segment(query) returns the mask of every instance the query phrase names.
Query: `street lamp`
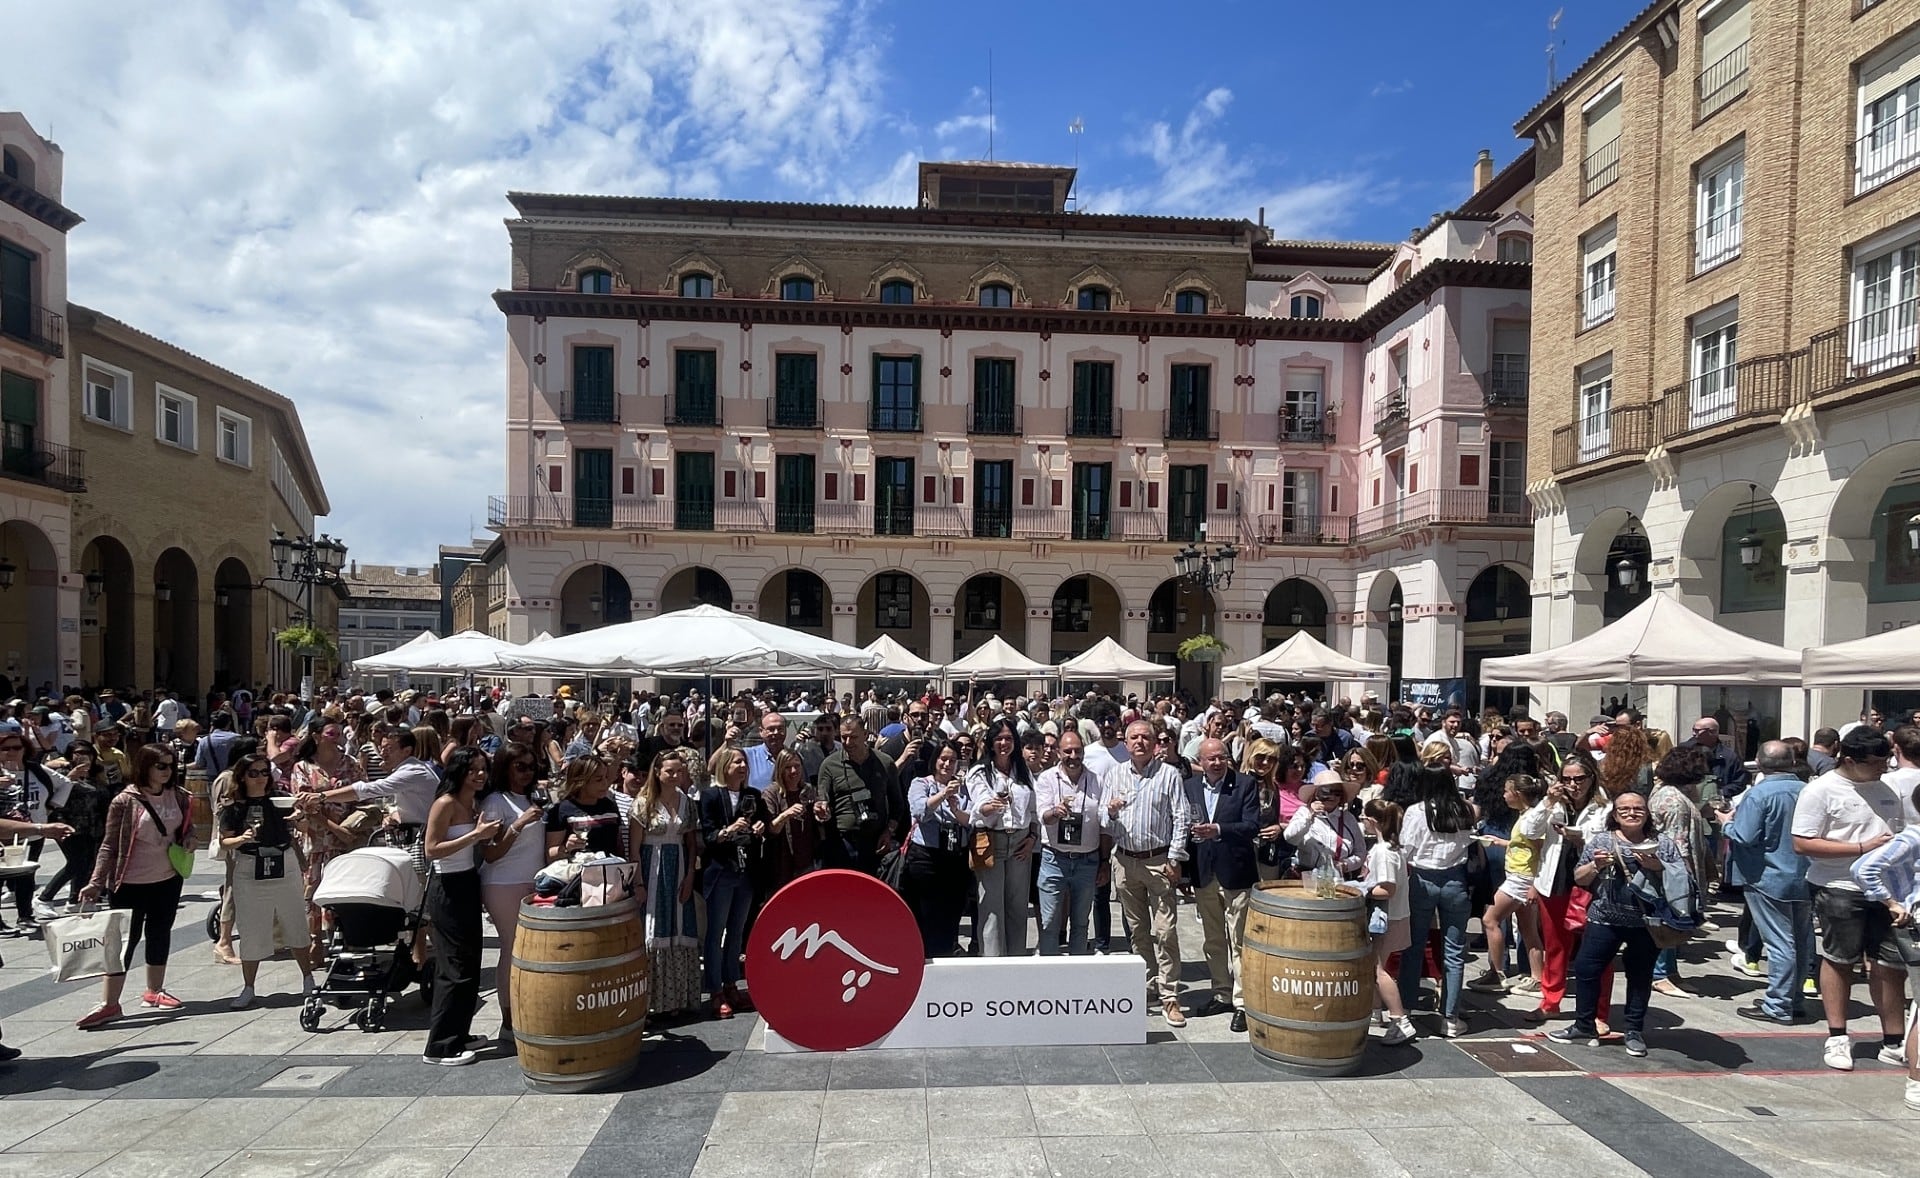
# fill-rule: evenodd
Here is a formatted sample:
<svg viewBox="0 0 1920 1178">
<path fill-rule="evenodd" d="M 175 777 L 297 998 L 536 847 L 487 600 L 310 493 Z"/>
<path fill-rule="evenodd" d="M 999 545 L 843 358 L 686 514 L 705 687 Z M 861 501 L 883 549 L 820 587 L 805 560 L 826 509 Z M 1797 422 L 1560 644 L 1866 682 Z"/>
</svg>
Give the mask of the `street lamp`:
<svg viewBox="0 0 1920 1178">
<path fill-rule="evenodd" d="M 1389 625 L 1400 625 L 1403 618 L 1403 608 L 1400 601 L 1390 601 L 1387 610 L 1387 618 Z"/>
<path fill-rule="evenodd" d="M 1209 555 L 1194 545 L 1185 546 L 1174 558 L 1176 574 L 1180 579 L 1197 588 L 1203 589 L 1224 588 L 1231 584 L 1238 553 L 1233 544 L 1225 544 Z"/>
<path fill-rule="evenodd" d="M 1737 543 L 1741 563 L 1746 569 L 1751 569 L 1758 565 L 1762 557 L 1764 544 L 1762 540 L 1755 532 L 1753 520 L 1757 489 L 1757 484 L 1750 483 L 1747 525 L 1744 533 Z"/>
<path fill-rule="evenodd" d="M 172 597 L 172 588 L 168 582 L 160 581 L 155 583 L 155 598 L 158 602 L 165 603 L 170 602 Z"/>
<path fill-rule="evenodd" d="M 269 545 L 276 574 L 262 579 L 262 584 L 276 582 L 300 586 L 302 614 L 308 627 L 314 624 L 313 594 L 316 586 L 333 586 L 341 583 L 347 549 L 345 543 L 324 534 L 314 537 L 304 535 L 290 538 L 276 528 Z M 312 675 L 312 655 L 303 655 L 303 678 Z"/>
<path fill-rule="evenodd" d="M 1910 550 L 1920 554 L 1920 513 L 1915 513 L 1907 522 L 1906 534 L 1909 542 Z"/>
<path fill-rule="evenodd" d="M 87 570 L 83 576 L 83 580 L 87 597 L 89 603 L 96 602 L 103 595 L 106 579 L 104 572 L 97 568 Z"/>
<path fill-rule="evenodd" d="M 1621 554 L 1610 567 L 1618 587 L 1630 594 L 1636 591 L 1640 583 L 1641 569 L 1637 556 L 1637 545 L 1631 545 L 1636 551 L 1630 552 L 1623 550 L 1630 546 L 1623 542 L 1641 539 L 1636 523 L 1630 520 L 1627 532 L 1616 540 L 1615 544 L 1622 549 Z"/>
</svg>

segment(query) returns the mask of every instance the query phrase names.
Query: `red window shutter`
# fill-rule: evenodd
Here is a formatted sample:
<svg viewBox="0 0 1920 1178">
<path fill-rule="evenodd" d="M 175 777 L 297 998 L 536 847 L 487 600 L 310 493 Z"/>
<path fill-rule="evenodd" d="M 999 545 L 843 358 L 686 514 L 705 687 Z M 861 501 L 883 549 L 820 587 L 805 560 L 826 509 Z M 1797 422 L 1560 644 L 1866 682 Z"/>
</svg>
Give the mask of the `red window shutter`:
<svg viewBox="0 0 1920 1178">
<path fill-rule="evenodd" d="M 1461 455 L 1460 460 L 1460 484 L 1465 487 L 1472 487 L 1480 485 L 1480 458 L 1476 455 Z"/>
<path fill-rule="evenodd" d="M 1225 511 L 1228 507 L 1228 488 L 1226 483 L 1216 484 L 1215 505 L 1215 511 Z"/>
<path fill-rule="evenodd" d="M 937 501 L 937 481 L 936 476 L 926 475 L 923 480 L 922 502 L 931 504 Z"/>
<path fill-rule="evenodd" d="M 1023 478 L 1021 482 L 1021 506 L 1033 507 L 1035 493 L 1034 480 L 1030 478 Z"/>
<path fill-rule="evenodd" d="M 864 474 L 856 473 L 853 477 L 853 502 L 864 502 L 866 498 L 866 482 Z"/>
<path fill-rule="evenodd" d="M 1150 481 L 1147 485 L 1147 495 L 1148 499 L 1147 506 L 1149 510 L 1156 510 L 1160 507 L 1159 483 Z"/>
<path fill-rule="evenodd" d="M 957 505 L 965 503 L 965 477 L 956 476 L 951 479 L 951 492 L 952 502 Z"/>
<path fill-rule="evenodd" d="M 1381 480 L 1376 477 L 1372 482 L 1372 486 L 1373 506 L 1379 506 L 1381 502 Z"/>
<path fill-rule="evenodd" d="M 1128 509 L 1132 508 L 1133 490 L 1133 480 L 1123 480 L 1118 487 L 1119 495 L 1118 506 L 1123 509 Z"/>
<path fill-rule="evenodd" d="M 730 470 L 724 472 L 723 479 L 723 497 L 730 499 L 737 497 L 737 472 Z"/>
<path fill-rule="evenodd" d="M 621 482 L 622 495 L 635 495 L 635 470 L 631 467 L 621 467 Z"/>
<path fill-rule="evenodd" d="M 1409 467 L 1409 477 L 1408 487 L 1409 493 L 1416 493 L 1419 489 L 1419 466 L 1415 464 Z"/>
<path fill-rule="evenodd" d="M 651 470 L 651 494 L 656 497 L 665 496 L 665 473 L 664 468 L 656 467 Z"/>
<path fill-rule="evenodd" d="M 553 493 L 560 493 L 563 489 L 563 468 L 557 464 L 548 467 L 548 490 Z"/>
<path fill-rule="evenodd" d="M 753 478 L 754 496 L 757 500 L 766 498 L 766 472 L 756 470 Z"/>
<path fill-rule="evenodd" d="M 1332 513 L 1338 513 L 1340 509 L 1339 502 L 1339 487 L 1336 485 L 1330 488 L 1329 495 L 1330 495 L 1329 508 Z"/>
<path fill-rule="evenodd" d="M 1051 480 L 1050 502 L 1052 507 L 1060 507 L 1063 503 L 1063 485 L 1062 480 Z"/>
<path fill-rule="evenodd" d="M 1275 508 L 1276 487 L 1270 483 L 1267 488 L 1267 510 L 1272 512 Z"/>
<path fill-rule="evenodd" d="M 824 498 L 828 501 L 837 501 L 839 497 L 838 473 L 825 473 L 823 482 L 824 490 Z"/>
</svg>

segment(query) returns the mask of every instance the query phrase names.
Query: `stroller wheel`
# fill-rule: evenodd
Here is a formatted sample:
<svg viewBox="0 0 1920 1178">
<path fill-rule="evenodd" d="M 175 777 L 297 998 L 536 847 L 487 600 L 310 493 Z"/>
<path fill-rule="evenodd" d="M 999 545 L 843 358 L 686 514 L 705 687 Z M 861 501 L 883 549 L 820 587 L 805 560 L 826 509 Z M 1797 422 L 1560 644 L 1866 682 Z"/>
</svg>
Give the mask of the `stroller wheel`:
<svg viewBox="0 0 1920 1178">
<path fill-rule="evenodd" d="M 217 943 L 219 939 L 220 925 L 220 906 L 216 905 L 207 914 L 205 926 L 208 939 Z"/>
<path fill-rule="evenodd" d="M 300 1025 L 303 1030 L 309 1032 L 314 1032 L 318 1030 L 322 1017 L 322 1008 L 317 1002 L 309 1002 L 302 1008 L 299 1018 Z"/>
<path fill-rule="evenodd" d="M 363 1031 L 374 1032 L 384 1030 L 385 997 L 380 995 L 376 995 L 371 998 L 364 1012 L 364 1017 L 361 1023 Z"/>
</svg>

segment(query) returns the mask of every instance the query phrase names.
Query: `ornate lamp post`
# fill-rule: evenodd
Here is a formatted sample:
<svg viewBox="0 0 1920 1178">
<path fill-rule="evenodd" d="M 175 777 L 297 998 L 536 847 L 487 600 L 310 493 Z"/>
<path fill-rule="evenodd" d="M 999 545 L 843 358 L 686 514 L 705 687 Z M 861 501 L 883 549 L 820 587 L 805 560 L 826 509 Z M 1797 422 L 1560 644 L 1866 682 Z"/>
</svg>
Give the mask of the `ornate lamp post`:
<svg viewBox="0 0 1920 1178">
<path fill-rule="evenodd" d="M 302 616 L 298 620 L 313 628 L 315 619 L 313 600 L 316 586 L 333 586 L 341 583 L 347 547 L 343 542 L 323 534 L 317 537 L 301 536 L 290 539 L 277 530 L 270 544 L 276 574 L 263 579 L 262 584 L 276 582 L 300 586 Z M 301 672 L 304 680 L 313 674 L 313 654 L 303 651 Z"/>
</svg>

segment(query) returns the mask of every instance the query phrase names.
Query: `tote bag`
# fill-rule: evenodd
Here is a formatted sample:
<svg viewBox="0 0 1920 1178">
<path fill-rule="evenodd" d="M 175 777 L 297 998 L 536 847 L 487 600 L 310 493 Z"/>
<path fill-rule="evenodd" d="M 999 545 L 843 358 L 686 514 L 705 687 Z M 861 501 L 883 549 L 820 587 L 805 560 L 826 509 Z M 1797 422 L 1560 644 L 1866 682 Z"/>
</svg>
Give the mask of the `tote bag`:
<svg viewBox="0 0 1920 1178">
<path fill-rule="evenodd" d="M 88 979 L 124 971 L 124 946 L 129 914 L 125 908 L 84 912 L 47 921 L 43 926 L 44 941 L 55 979 L 62 982 Z"/>
</svg>

